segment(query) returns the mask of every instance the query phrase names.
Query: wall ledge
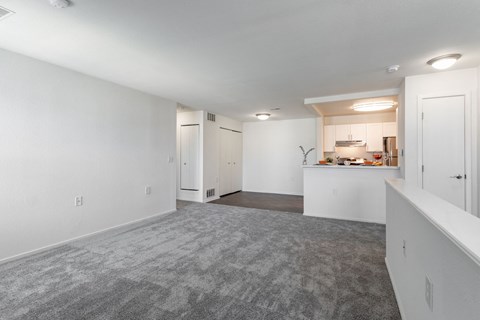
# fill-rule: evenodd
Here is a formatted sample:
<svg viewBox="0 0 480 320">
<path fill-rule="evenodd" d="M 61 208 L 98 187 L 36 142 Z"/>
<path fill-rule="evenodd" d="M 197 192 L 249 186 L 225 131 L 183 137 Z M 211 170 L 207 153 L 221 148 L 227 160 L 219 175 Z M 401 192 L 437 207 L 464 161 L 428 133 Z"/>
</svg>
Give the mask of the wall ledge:
<svg viewBox="0 0 480 320">
<path fill-rule="evenodd" d="M 422 189 L 415 185 L 407 183 L 404 179 L 386 179 L 386 184 L 396 191 L 399 195 L 407 201 L 414 207 L 431 223 L 457 246 L 480 267 L 480 219 L 444 200 Z"/>
</svg>

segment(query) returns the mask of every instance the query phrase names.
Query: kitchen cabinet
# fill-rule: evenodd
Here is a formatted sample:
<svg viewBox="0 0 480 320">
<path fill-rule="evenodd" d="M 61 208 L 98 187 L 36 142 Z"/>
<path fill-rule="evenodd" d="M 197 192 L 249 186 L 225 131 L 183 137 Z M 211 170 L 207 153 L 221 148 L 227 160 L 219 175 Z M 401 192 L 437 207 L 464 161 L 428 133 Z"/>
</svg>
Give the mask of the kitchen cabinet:
<svg viewBox="0 0 480 320">
<path fill-rule="evenodd" d="M 366 138 L 366 125 L 364 124 L 354 124 L 350 125 L 336 125 L 335 128 L 335 138 L 337 141 L 356 140 L 365 140 Z"/>
<path fill-rule="evenodd" d="M 199 153 L 199 124 L 193 125 L 181 125 L 180 130 L 180 189 L 187 190 L 198 191 L 200 186 L 199 171 L 200 164 Z"/>
<path fill-rule="evenodd" d="M 336 125 L 335 128 L 335 137 L 337 141 L 343 141 L 350 140 L 350 125 Z"/>
<path fill-rule="evenodd" d="M 397 126 L 396 122 L 385 122 L 381 125 L 383 125 L 383 129 L 382 127 L 383 133 L 383 137 L 396 137 L 397 135 Z"/>
<path fill-rule="evenodd" d="M 335 134 L 336 125 L 327 125 L 325 126 L 324 127 L 324 152 L 335 152 L 336 135 Z"/>
<path fill-rule="evenodd" d="M 220 161 L 219 184 L 220 195 L 223 195 L 242 190 L 242 134 L 236 131 L 220 128 Z"/>
<path fill-rule="evenodd" d="M 382 152 L 383 150 L 383 124 L 381 123 L 370 123 L 366 125 L 366 151 L 369 152 Z"/>
<path fill-rule="evenodd" d="M 352 124 L 351 127 L 351 140 L 366 140 L 366 124 Z"/>
</svg>

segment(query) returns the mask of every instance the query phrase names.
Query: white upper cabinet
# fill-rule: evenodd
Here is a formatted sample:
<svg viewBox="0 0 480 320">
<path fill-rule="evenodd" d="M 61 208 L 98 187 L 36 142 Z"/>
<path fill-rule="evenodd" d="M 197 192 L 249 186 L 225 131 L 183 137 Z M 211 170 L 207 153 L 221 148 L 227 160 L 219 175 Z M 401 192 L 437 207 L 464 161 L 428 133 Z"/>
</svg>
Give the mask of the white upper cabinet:
<svg viewBox="0 0 480 320">
<path fill-rule="evenodd" d="M 350 140 L 350 125 L 336 125 L 335 128 L 335 137 L 336 141 L 343 141 Z"/>
<path fill-rule="evenodd" d="M 324 126 L 324 152 L 335 152 L 336 134 L 335 136 L 336 130 L 335 125 L 328 125 Z"/>
<path fill-rule="evenodd" d="M 366 151 L 369 152 L 382 152 L 383 148 L 383 124 L 381 123 L 371 123 L 366 125 L 367 136 L 366 141 Z"/>
<path fill-rule="evenodd" d="M 364 124 L 355 124 L 351 125 L 336 125 L 335 128 L 335 138 L 337 141 L 358 140 L 365 140 L 366 138 L 366 125 Z"/>
<path fill-rule="evenodd" d="M 397 126 L 396 122 L 386 122 L 384 123 L 383 124 L 383 137 L 396 137 L 397 135 Z"/>
<path fill-rule="evenodd" d="M 366 124 L 353 124 L 349 127 L 351 127 L 351 139 L 349 140 L 366 140 Z"/>
<path fill-rule="evenodd" d="M 396 122 L 386 122 L 384 123 L 352 124 L 350 125 L 324 125 L 324 152 L 335 152 L 335 142 L 340 141 L 359 140 L 366 141 L 366 152 L 383 152 L 383 137 L 396 137 L 397 126 Z"/>
</svg>

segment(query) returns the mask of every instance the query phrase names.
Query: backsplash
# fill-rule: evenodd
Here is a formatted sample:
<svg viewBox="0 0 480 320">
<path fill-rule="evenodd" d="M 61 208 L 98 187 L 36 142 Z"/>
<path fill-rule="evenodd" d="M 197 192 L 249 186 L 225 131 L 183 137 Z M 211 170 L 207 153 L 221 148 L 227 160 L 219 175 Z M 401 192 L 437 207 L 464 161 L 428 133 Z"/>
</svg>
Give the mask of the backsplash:
<svg viewBox="0 0 480 320">
<path fill-rule="evenodd" d="M 362 158 L 373 161 L 373 154 L 372 152 L 368 152 L 366 151 L 366 147 L 336 147 L 336 152 L 325 152 L 325 158 L 329 157 L 333 159 L 338 155 L 339 156 L 343 158 L 352 157 L 358 158 Z"/>
</svg>

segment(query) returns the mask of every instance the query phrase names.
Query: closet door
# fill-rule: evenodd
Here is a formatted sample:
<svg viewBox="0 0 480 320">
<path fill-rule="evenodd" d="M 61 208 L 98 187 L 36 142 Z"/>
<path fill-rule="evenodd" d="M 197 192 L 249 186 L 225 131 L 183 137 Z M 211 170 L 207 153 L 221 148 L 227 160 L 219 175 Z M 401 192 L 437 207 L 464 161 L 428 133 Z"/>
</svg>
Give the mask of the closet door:
<svg viewBox="0 0 480 320">
<path fill-rule="evenodd" d="M 231 132 L 231 138 L 232 144 L 231 142 L 232 151 L 231 149 L 232 159 L 232 188 L 231 192 L 241 191 L 242 187 L 242 146 L 242 134 L 239 132 Z"/>
<path fill-rule="evenodd" d="M 224 195 L 232 192 L 232 176 L 231 172 L 232 170 L 231 149 L 232 151 L 231 142 L 231 130 L 220 129 L 220 159 L 219 182 L 219 194 Z"/>
<path fill-rule="evenodd" d="M 183 190 L 193 190 L 198 191 L 199 189 L 199 125 L 184 125 L 180 127 L 180 188 Z"/>
</svg>

